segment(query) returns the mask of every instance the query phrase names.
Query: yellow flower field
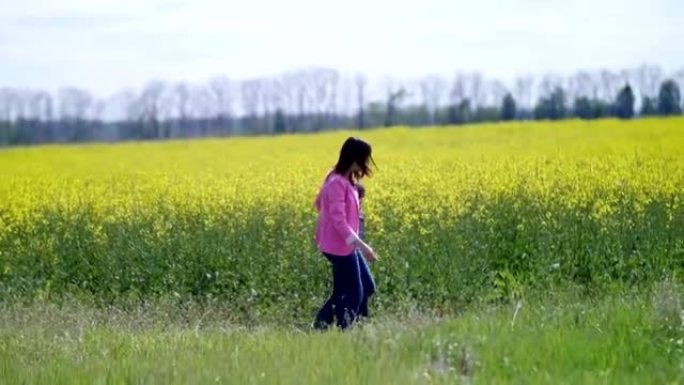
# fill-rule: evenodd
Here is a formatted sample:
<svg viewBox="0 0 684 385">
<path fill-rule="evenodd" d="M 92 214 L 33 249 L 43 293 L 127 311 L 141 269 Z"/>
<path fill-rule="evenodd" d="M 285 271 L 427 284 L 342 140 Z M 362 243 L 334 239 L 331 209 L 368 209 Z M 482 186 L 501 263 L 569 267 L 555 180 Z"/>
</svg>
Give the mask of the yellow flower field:
<svg viewBox="0 0 684 385">
<path fill-rule="evenodd" d="M 328 266 L 318 255 L 312 243 L 315 214 L 311 203 L 327 170 L 336 160 L 340 144 L 349 135 L 361 136 L 373 144 L 377 175 L 365 182 L 368 237 L 382 259 L 373 267 L 380 288 L 376 304 L 380 308 L 418 304 L 437 309 L 484 299 L 498 300 L 569 285 L 591 288 L 642 284 L 674 275 L 684 267 L 684 118 L 619 121 L 502 124 L 446 128 L 394 129 L 292 136 L 0 149 L 0 296 L 6 300 L 54 299 L 72 296 L 104 303 L 167 297 L 221 300 L 236 309 L 237 317 L 282 316 L 306 319 L 327 293 Z"/>
</svg>

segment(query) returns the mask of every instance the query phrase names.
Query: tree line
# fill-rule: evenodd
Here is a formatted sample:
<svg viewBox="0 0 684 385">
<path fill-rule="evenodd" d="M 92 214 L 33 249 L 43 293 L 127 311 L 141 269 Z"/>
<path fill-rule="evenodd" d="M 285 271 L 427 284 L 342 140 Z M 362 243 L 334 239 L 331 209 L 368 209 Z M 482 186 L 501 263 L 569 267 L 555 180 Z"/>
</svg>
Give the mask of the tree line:
<svg viewBox="0 0 684 385">
<path fill-rule="evenodd" d="M 508 84 L 496 79 L 490 79 L 477 72 L 458 72 L 451 78 L 431 76 L 415 79 L 370 79 L 362 74 L 348 75 L 325 67 L 288 72 L 275 76 L 233 81 L 224 76 L 214 78 L 205 84 L 172 83 L 152 80 L 140 90 L 126 89 L 105 98 L 97 98 L 87 90 L 68 86 L 53 94 L 47 91 L 0 87 L 0 145 L 19 145 L 60 142 L 109 141 L 243 135 L 258 135 L 400 125 L 413 126 L 444 125 L 517 120 L 595 119 L 609 117 L 628 119 L 643 116 L 662 116 L 682 114 L 681 89 L 684 85 L 684 68 L 667 76 L 659 66 L 643 65 L 619 71 L 580 71 L 572 75 L 520 76 Z"/>
</svg>

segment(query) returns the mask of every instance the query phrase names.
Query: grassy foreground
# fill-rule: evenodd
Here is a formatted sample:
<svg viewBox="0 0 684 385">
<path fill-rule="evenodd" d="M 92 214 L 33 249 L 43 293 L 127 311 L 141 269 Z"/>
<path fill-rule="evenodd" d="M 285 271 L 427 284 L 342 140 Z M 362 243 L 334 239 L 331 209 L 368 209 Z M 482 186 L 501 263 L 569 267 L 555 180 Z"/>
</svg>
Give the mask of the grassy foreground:
<svg viewBox="0 0 684 385">
<path fill-rule="evenodd" d="M 0 319 L 0 384 L 408 384 L 446 384 L 461 383 L 504 384 L 680 384 L 684 379 L 684 331 L 678 293 L 670 283 L 657 289 L 654 296 L 625 296 L 597 301 L 576 300 L 569 298 L 474 309 L 454 318 L 440 319 L 414 313 L 401 318 L 379 319 L 346 333 L 321 333 L 285 328 L 244 329 L 221 321 L 220 315 L 195 312 L 166 314 L 148 309 L 137 312 L 32 305 L 28 308 L 3 309 Z"/>
</svg>

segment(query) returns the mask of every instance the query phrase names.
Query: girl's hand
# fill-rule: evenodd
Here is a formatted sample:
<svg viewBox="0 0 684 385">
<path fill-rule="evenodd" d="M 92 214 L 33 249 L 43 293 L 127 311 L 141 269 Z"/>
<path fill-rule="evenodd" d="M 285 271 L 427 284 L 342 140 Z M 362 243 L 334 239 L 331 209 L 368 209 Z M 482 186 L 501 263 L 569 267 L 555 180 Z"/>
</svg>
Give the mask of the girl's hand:
<svg viewBox="0 0 684 385">
<path fill-rule="evenodd" d="M 373 262 L 377 261 L 378 257 L 370 246 L 366 245 L 364 245 L 361 249 L 362 252 L 365 258 L 368 262 Z"/>
<path fill-rule="evenodd" d="M 368 262 L 375 262 L 378 258 L 377 256 L 371 247 L 362 240 L 355 234 L 352 235 L 356 238 L 353 242 L 354 245 L 359 248 L 361 252 L 365 258 Z"/>
</svg>

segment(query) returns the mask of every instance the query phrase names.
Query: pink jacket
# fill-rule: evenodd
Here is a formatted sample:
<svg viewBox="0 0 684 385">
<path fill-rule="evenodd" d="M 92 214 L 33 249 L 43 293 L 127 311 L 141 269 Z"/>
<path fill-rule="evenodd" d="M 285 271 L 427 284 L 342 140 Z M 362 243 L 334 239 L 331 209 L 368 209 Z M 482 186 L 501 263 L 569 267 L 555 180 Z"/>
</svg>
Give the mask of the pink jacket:
<svg viewBox="0 0 684 385">
<path fill-rule="evenodd" d="M 359 223 L 359 203 L 358 192 L 347 178 L 333 172 L 325 181 L 315 201 L 315 206 L 319 213 L 315 236 L 316 243 L 322 252 L 338 256 L 346 256 L 352 254 L 355 248 L 354 241 L 358 239 Z"/>
</svg>

